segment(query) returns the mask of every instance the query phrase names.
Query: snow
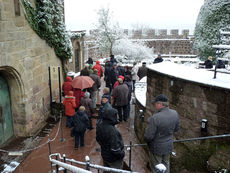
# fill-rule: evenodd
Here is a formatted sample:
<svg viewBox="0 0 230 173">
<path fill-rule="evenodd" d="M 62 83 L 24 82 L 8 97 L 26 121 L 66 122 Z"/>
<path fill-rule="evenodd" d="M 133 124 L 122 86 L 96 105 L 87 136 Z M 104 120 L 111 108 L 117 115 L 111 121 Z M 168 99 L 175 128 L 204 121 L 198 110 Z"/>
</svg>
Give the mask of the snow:
<svg viewBox="0 0 230 173">
<path fill-rule="evenodd" d="M 217 77 L 216 79 L 212 78 L 214 77 L 214 72 L 206 69 L 198 69 L 193 66 L 188 66 L 181 64 L 177 64 L 169 62 L 161 62 L 163 63 L 154 64 L 146 67 L 148 67 L 148 68 L 158 72 L 166 74 L 174 77 L 183 79 L 207 85 L 219 87 L 223 88 L 230 89 L 230 74 L 221 73 L 217 73 Z"/>
<path fill-rule="evenodd" d="M 166 170 L 166 168 L 164 164 L 159 164 L 154 167 L 157 169 L 157 170 L 165 172 Z"/>
<path fill-rule="evenodd" d="M 224 73 L 217 73 L 217 77 L 216 79 L 212 78 L 214 77 L 214 71 L 212 71 L 205 69 L 197 69 L 196 66 L 192 65 L 193 64 L 188 65 L 182 64 L 178 64 L 170 62 L 163 62 L 159 63 L 146 66 L 148 67 L 148 68 L 158 72 L 178 78 L 207 85 L 224 88 L 226 89 L 230 89 L 230 73 L 228 70 L 224 69 L 223 70 Z M 135 87 L 135 94 L 136 98 L 142 106 L 146 107 L 146 102 L 147 82 L 147 77 L 143 77 L 139 82 L 136 82 Z M 217 69 L 220 70 L 222 69 Z"/>
<path fill-rule="evenodd" d="M 14 171 L 20 163 L 16 162 L 17 161 L 12 161 L 9 165 L 5 164 L 4 165 L 4 169 L 2 173 L 9 173 Z"/>
<path fill-rule="evenodd" d="M 139 102 L 140 103 L 145 107 L 146 105 L 146 100 L 147 84 L 147 77 L 143 77 L 139 82 L 136 82 L 135 87 L 135 96 L 136 98 Z"/>
<path fill-rule="evenodd" d="M 230 45 L 213 45 L 212 48 L 219 49 L 229 49 L 230 51 Z"/>
</svg>

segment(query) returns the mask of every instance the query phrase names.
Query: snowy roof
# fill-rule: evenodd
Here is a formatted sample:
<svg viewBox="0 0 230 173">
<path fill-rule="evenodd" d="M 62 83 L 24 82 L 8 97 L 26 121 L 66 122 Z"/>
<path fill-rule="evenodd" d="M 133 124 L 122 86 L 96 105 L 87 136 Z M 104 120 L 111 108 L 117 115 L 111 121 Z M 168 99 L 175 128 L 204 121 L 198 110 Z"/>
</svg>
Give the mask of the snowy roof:
<svg viewBox="0 0 230 173">
<path fill-rule="evenodd" d="M 162 63 L 153 64 L 149 66 L 147 66 L 148 68 L 158 72 L 162 73 L 178 78 L 184 79 L 190 81 L 199 83 L 207 85 L 219 87 L 223 88 L 230 89 L 230 74 L 222 73 L 217 73 L 217 75 L 216 79 L 212 78 L 214 77 L 214 71 L 212 71 L 205 69 L 198 69 L 194 67 L 196 66 L 189 66 L 181 64 L 177 64 L 169 62 L 160 62 Z"/>
<path fill-rule="evenodd" d="M 213 45 L 212 48 L 219 49 L 229 49 L 230 51 L 230 45 Z"/>
</svg>

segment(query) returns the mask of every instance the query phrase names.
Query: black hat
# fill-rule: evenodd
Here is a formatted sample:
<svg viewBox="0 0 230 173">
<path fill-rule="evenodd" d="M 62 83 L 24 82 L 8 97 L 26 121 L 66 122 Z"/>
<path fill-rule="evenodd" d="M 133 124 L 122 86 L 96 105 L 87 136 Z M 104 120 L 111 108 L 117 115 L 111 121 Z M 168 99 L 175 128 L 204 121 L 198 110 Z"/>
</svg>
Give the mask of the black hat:
<svg viewBox="0 0 230 173">
<path fill-rule="evenodd" d="M 107 98 L 108 100 L 110 96 L 108 94 L 104 94 L 103 96 L 102 94 L 102 98 Z"/>
<path fill-rule="evenodd" d="M 167 96 L 166 96 L 162 94 L 161 94 L 157 96 L 156 97 L 153 101 L 152 99 L 152 102 L 153 104 L 157 102 L 168 102 L 168 100 Z"/>
<path fill-rule="evenodd" d="M 146 66 L 146 62 L 142 62 L 143 66 L 145 64 Z"/>
</svg>

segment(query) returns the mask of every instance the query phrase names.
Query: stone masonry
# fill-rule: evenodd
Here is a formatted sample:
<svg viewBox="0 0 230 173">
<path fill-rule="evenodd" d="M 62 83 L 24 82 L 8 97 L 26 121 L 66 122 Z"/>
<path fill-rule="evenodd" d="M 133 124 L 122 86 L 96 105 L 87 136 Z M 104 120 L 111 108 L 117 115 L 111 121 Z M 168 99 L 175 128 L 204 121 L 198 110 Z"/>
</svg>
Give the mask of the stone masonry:
<svg viewBox="0 0 230 173">
<path fill-rule="evenodd" d="M 211 86 L 173 77 L 172 76 L 163 74 L 153 70 L 148 70 L 147 81 L 147 88 L 146 103 L 147 103 L 145 108 L 137 103 L 136 113 L 138 116 L 138 110 L 143 108 L 145 117 L 145 122 L 154 112 L 154 108 L 150 101 L 156 96 L 163 93 L 169 97 L 170 104 L 170 108 L 177 110 L 180 116 L 181 126 L 181 130 L 177 133 L 176 137 L 179 139 L 193 138 L 202 136 L 201 131 L 201 125 L 202 119 L 207 119 L 208 121 L 207 135 L 209 136 L 225 134 L 230 134 L 230 122 L 229 117 L 230 107 L 225 105 L 230 105 L 230 90 L 228 89 Z M 141 139 L 142 139 L 146 123 L 141 122 L 137 116 L 135 122 L 135 127 L 137 135 Z"/>
<path fill-rule="evenodd" d="M 47 45 L 45 41 L 39 38 L 29 25 L 23 13 L 24 10 L 19 1 L 5 0 L 0 0 L 0 74 L 6 78 L 10 89 L 12 109 L 14 132 L 16 136 L 27 136 L 32 135 L 38 131 L 43 125 L 49 113 L 49 105 L 50 101 L 49 88 L 49 83 L 48 66 L 61 66 L 60 59 L 56 57 L 53 49 Z M 52 80 L 52 87 L 53 99 L 58 100 L 58 80 Z M 17 13 L 15 12 L 16 8 L 14 3 L 19 3 Z"/>
</svg>

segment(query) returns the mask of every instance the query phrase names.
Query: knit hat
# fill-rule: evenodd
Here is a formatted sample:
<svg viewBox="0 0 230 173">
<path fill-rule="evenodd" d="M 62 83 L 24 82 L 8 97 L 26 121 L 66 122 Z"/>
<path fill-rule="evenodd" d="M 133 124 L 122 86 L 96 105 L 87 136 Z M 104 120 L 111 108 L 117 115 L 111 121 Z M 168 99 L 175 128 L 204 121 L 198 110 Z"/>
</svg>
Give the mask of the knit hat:
<svg viewBox="0 0 230 173">
<path fill-rule="evenodd" d="M 84 106 L 80 106 L 79 109 L 79 111 L 85 111 L 85 107 Z"/>
<path fill-rule="evenodd" d="M 85 96 L 83 97 L 88 98 L 90 97 L 90 93 L 89 92 L 85 92 Z"/>
</svg>

